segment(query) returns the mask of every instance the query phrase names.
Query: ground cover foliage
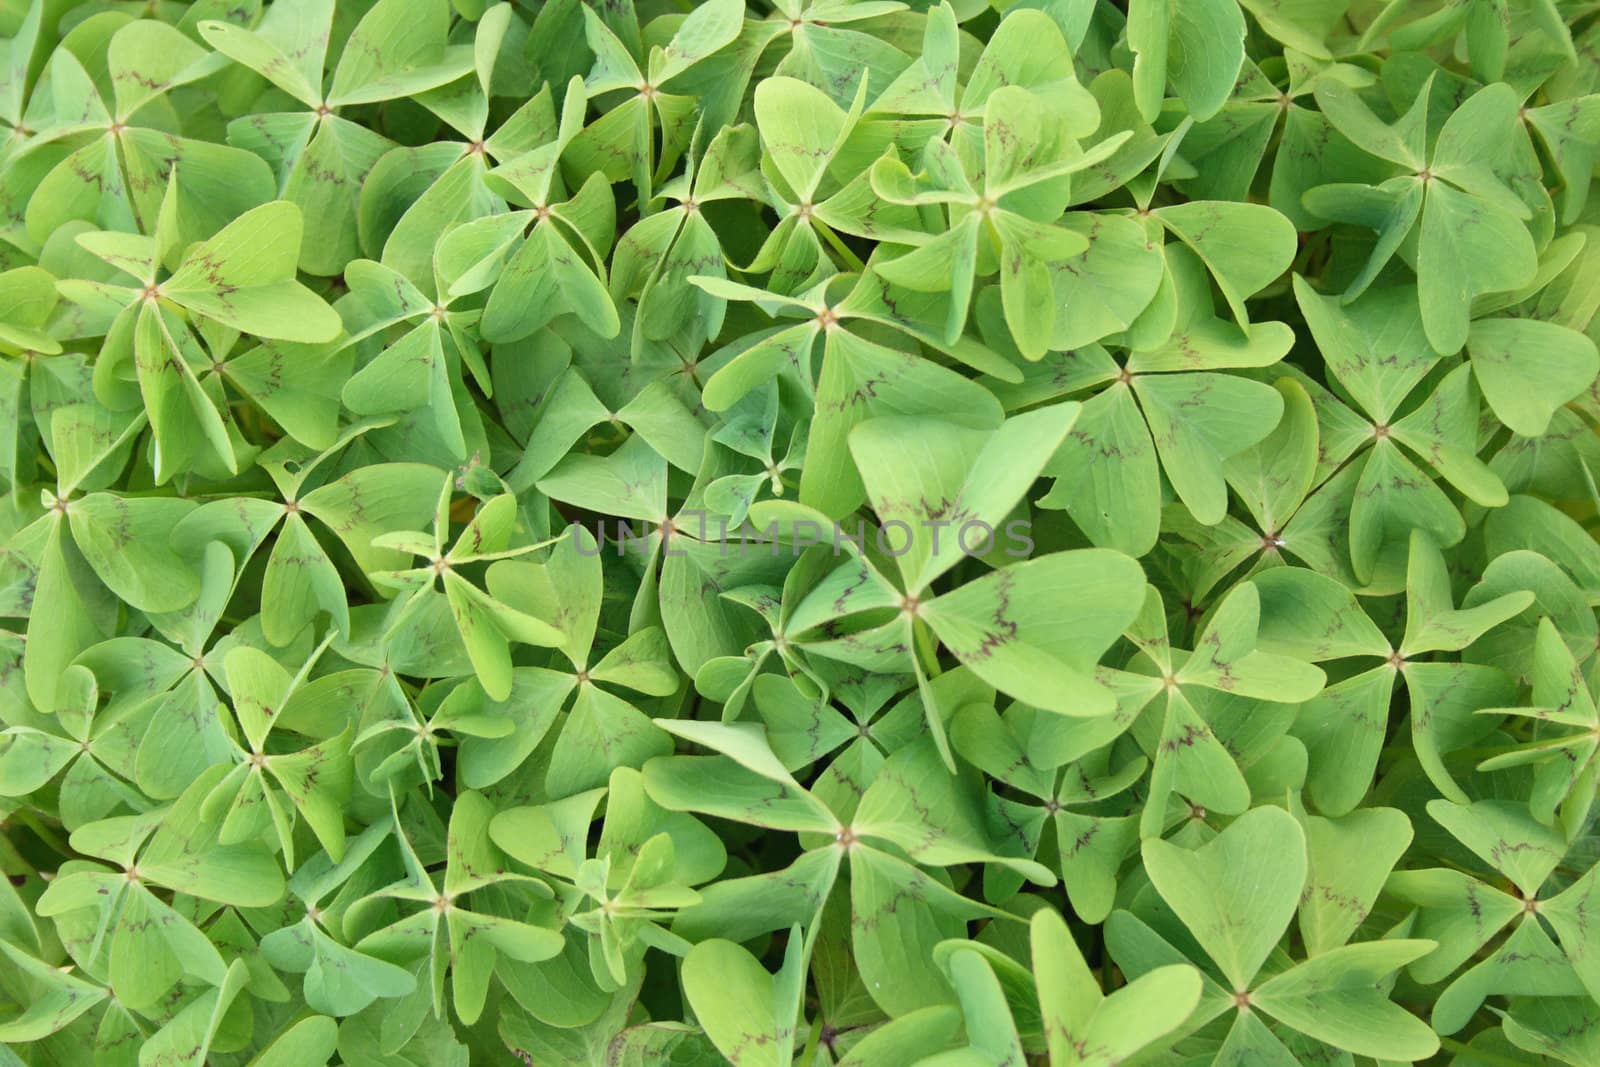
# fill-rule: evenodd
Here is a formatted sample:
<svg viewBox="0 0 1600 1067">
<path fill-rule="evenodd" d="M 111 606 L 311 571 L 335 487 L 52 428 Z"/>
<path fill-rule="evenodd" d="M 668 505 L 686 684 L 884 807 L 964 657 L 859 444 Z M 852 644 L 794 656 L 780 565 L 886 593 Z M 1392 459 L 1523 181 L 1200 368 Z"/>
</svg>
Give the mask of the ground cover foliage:
<svg viewBox="0 0 1600 1067">
<path fill-rule="evenodd" d="M 1525 1064 L 1600 1064 L 1600 848 L 1596 848 L 1600 303 L 1600 5 L 1552 0 L 1044 0 L 500 3 L 483 0 L 4 0 L 0 12 L 0 818 L 0 1064 L 704 1065 Z"/>
</svg>

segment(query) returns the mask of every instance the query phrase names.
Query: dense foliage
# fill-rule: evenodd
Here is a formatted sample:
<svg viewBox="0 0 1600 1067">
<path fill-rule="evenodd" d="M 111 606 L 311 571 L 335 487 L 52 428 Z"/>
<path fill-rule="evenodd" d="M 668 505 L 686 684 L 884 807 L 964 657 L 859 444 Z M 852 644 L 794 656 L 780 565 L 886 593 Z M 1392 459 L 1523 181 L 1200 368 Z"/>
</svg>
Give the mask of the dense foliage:
<svg viewBox="0 0 1600 1067">
<path fill-rule="evenodd" d="M 1600 150 L 1600 4 L 1579 0 L 770 0 L 546 0 L 0 0 L 0 637 L 0 1065 L 446 1065 L 840 1067 L 1170 1064 L 1600 1064 L 1599 656 L 1600 198 L 1587 195 Z"/>
</svg>

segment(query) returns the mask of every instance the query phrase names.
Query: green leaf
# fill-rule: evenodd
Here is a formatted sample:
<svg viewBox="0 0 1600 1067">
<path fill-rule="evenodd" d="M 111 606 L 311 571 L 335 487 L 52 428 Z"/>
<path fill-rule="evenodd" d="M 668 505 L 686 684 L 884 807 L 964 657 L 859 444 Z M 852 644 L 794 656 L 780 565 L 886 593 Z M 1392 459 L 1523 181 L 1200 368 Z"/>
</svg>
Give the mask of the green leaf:
<svg viewBox="0 0 1600 1067">
<path fill-rule="evenodd" d="M 94 493 L 73 502 L 67 512 L 74 541 L 97 576 L 120 598 L 147 612 L 172 612 L 188 606 L 199 592 L 198 581 L 184 561 L 166 547 L 175 524 L 192 510 L 187 501 L 119 497 L 106 493 Z"/>
<path fill-rule="evenodd" d="M 1391 808 L 1360 809 L 1337 819 L 1307 815 L 1301 820 L 1306 836 L 1308 871 L 1305 893 L 1299 912 L 1299 927 L 1309 955 L 1319 956 L 1342 945 L 1367 918 L 1392 867 L 1406 851 L 1413 837 L 1410 822 L 1402 812 Z"/>
<path fill-rule="evenodd" d="M 1256 975 L 1295 914 L 1307 873 L 1305 836 L 1292 816 L 1280 809 L 1265 806 L 1242 815 L 1210 842 L 1194 850 L 1162 840 L 1145 840 L 1141 851 L 1153 885 L 1238 992 L 1249 990 Z"/>
<path fill-rule="evenodd" d="M 1201 122 L 1214 116 L 1230 95 L 1244 58 L 1245 23 L 1236 3 L 1213 0 L 1190 4 L 1170 3 L 1166 0 L 1139 0 L 1129 10 L 1128 41 L 1135 55 L 1134 86 L 1144 120 L 1154 121 L 1161 109 L 1162 95 L 1168 81 L 1193 118 Z"/>
<path fill-rule="evenodd" d="M 1136 561 L 1108 549 L 1054 553 L 1010 566 L 923 604 L 917 611 L 954 655 L 982 679 L 1029 704 L 1071 716 L 1109 713 L 1114 705 L 1111 694 L 1096 681 L 1092 673 L 1101 656 L 1137 615 L 1144 598 L 1143 574 Z M 1068 596 L 1077 607 L 1069 615 L 1057 607 Z"/>
<path fill-rule="evenodd" d="M 0 954 L 4 954 L 14 969 L 14 982 L 30 991 L 20 1013 L 0 1021 L 0 1039 L 10 1043 L 24 1043 L 38 1041 L 63 1029 L 107 997 L 107 992 L 100 987 L 75 977 L 28 955 L 4 940 L 0 940 Z"/>
<path fill-rule="evenodd" d="M 1284 402 L 1280 394 L 1271 387 L 1245 379 L 1211 373 L 1136 376 L 1132 386 L 1143 410 L 1161 463 L 1180 498 L 1201 524 L 1212 525 L 1221 520 L 1226 508 L 1225 460 L 1262 441 L 1278 423 Z"/>
<path fill-rule="evenodd" d="M 781 1007 L 773 978 L 752 954 L 736 943 L 713 938 L 696 945 L 683 960 L 683 989 L 702 1026 L 720 1051 L 737 1067 L 780 1067 L 789 1062 L 789 1051 L 793 1041 L 792 1005 L 788 1016 L 778 1014 Z"/>
<path fill-rule="evenodd" d="M 1435 799 L 1427 805 L 1428 814 L 1487 864 L 1506 875 L 1527 897 L 1536 894 L 1565 852 L 1565 843 L 1555 831 L 1533 820 L 1522 806 L 1502 801 L 1480 801 L 1470 806 Z"/>
<path fill-rule="evenodd" d="M 1466 342 L 1475 376 L 1491 409 L 1504 425 L 1523 436 L 1536 437 L 1544 433 L 1555 410 L 1582 393 L 1600 371 L 1600 356 L 1592 340 L 1567 327 L 1530 319 L 1495 319 L 1475 321 Z"/>
<path fill-rule="evenodd" d="M 847 444 L 854 426 L 887 415 L 935 417 L 972 429 L 996 430 L 1004 418 L 1000 406 L 987 390 L 940 364 L 894 349 L 886 348 L 843 331 L 828 332 L 817 390 L 816 411 L 809 431 L 800 487 L 800 500 L 831 517 L 841 515 L 857 506 L 866 495 Z"/>
<path fill-rule="evenodd" d="M 327 1016 L 313 1015 L 286 1028 L 252 1063 L 252 1067 L 286 1067 L 303 1064 L 319 1067 L 328 1063 L 334 1055 L 338 1034 L 337 1023 Z"/>
<path fill-rule="evenodd" d="M 189 252 L 180 267 L 159 291 L 187 308 L 227 326 L 263 337 L 311 343 L 333 340 L 342 326 L 337 315 L 293 277 L 301 243 L 301 214 L 294 204 L 279 200 L 250 211 Z"/>
<path fill-rule="evenodd" d="M 1110 1067 L 1179 1028 L 1198 1004 L 1202 988 L 1200 974 L 1190 966 L 1174 965 L 1149 971 L 1105 997 L 1064 922 L 1053 910 L 1043 909 L 1035 913 L 1030 925 L 1032 951 L 1044 1031 L 1052 1063 L 1090 1067 Z"/>
<path fill-rule="evenodd" d="M 969 551 L 962 539 L 994 534 L 1066 435 L 1080 409 L 1069 402 L 1011 418 L 990 432 L 905 416 L 888 417 L 861 422 L 849 434 L 850 448 L 881 526 L 903 531 L 895 536 L 895 559 L 908 593 L 915 596 Z M 937 536 L 944 527 L 951 528 L 942 540 Z"/>
<path fill-rule="evenodd" d="M 445 0 L 427 0 L 420 4 L 390 0 L 381 0 L 366 12 L 345 44 L 327 96 L 331 106 L 367 103 L 420 92 L 450 82 L 472 69 L 471 50 L 445 45 L 451 16 Z"/>
<path fill-rule="evenodd" d="M 1156 209 L 1155 214 L 1162 224 L 1199 257 L 1214 277 L 1236 321 L 1243 327 L 1250 325 L 1244 302 L 1287 270 L 1296 250 L 1295 228 L 1285 217 L 1265 206 L 1214 201 L 1199 201 Z"/>
<path fill-rule="evenodd" d="M 1429 183 L 1422 215 L 1417 262 L 1420 307 L 1428 339 L 1435 351 L 1446 355 L 1460 350 L 1469 338 L 1469 316 L 1472 300 L 1486 293 L 1519 289 L 1532 279 L 1538 267 L 1533 242 L 1524 223 L 1502 208 L 1479 199 L 1441 180 Z"/>
<path fill-rule="evenodd" d="M 1432 950 L 1434 943 L 1423 940 L 1386 940 L 1337 947 L 1268 980 L 1252 993 L 1252 1000 L 1262 1011 L 1319 1040 L 1357 1054 L 1414 1061 L 1427 1058 L 1439 1049 L 1438 1038 L 1427 1025 L 1391 1002 L 1379 991 L 1378 984 L 1385 976 Z"/>
<path fill-rule="evenodd" d="M 1159 535 L 1161 486 L 1156 450 L 1131 387 L 1119 382 L 1086 402 L 1072 431 L 1045 471 L 1056 479 L 1053 489 L 1037 502 L 1042 508 L 1064 508 L 1094 544 L 1140 557 L 1151 549 Z"/>
</svg>

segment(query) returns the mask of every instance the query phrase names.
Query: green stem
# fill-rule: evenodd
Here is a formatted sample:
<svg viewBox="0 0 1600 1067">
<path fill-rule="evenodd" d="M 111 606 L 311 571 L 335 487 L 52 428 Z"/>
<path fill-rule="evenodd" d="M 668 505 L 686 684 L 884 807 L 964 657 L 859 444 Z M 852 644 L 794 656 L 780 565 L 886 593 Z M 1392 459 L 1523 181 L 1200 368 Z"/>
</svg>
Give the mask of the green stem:
<svg viewBox="0 0 1600 1067">
<path fill-rule="evenodd" d="M 32 831 L 40 840 L 54 851 L 65 857 L 70 858 L 77 855 L 66 840 L 58 836 L 52 829 L 45 825 L 30 812 L 19 809 L 10 816 Z"/>
<path fill-rule="evenodd" d="M 941 672 L 937 652 L 937 643 L 926 623 L 919 619 L 913 619 L 914 645 L 924 668 L 929 678 L 937 677 Z"/>
<path fill-rule="evenodd" d="M 0 835 L 0 876 L 6 877 L 28 875 L 36 873 L 34 866 L 17 850 L 7 837 Z"/>
<path fill-rule="evenodd" d="M 808 1039 L 803 1051 L 798 1061 L 800 1065 L 809 1065 L 814 1063 L 818 1046 L 820 1042 L 822 1023 L 821 1018 L 812 1022 Z"/>
<path fill-rule="evenodd" d="M 847 265 L 851 271 L 858 272 L 864 270 L 864 263 L 829 227 L 817 220 L 813 220 L 814 227 L 845 260 Z"/>
</svg>

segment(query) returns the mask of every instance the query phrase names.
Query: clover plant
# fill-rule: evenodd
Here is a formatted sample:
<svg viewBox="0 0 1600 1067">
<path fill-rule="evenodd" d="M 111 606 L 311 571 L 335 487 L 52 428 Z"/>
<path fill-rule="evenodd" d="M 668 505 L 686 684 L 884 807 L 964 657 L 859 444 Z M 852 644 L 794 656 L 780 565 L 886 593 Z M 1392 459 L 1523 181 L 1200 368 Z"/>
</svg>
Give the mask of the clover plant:
<svg viewBox="0 0 1600 1067">
<path fill-rule="evenodd" d="M 1600 1065 L 1600 198 L 1600 4 L 1559 0 L 0 0 L 0 1066 L 267 1067 L 530 1064 L 546 1067 L 1224 1067 Z"/>
</svg>

